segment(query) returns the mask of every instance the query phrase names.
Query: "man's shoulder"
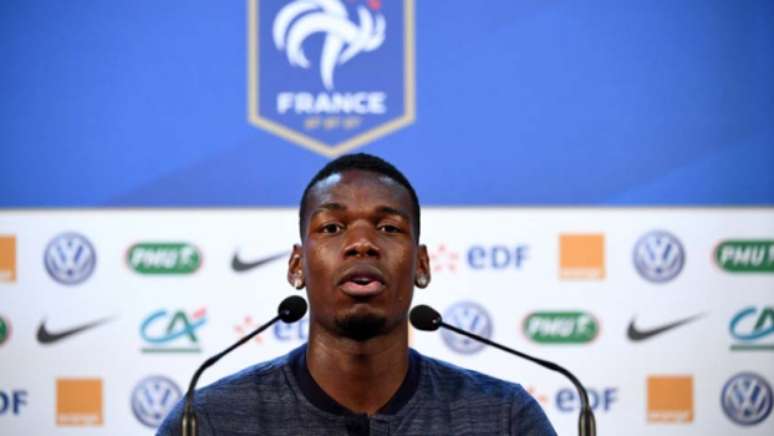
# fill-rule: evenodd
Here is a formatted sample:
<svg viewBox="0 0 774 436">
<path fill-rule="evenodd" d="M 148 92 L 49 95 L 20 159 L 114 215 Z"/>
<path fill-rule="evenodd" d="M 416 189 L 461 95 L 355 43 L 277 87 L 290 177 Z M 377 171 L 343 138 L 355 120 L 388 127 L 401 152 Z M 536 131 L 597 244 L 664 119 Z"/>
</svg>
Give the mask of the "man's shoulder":
<svg viewBox="0 0 774 436">
<path fill-rule="evenodd" d="M 503 433 L 503 428 L 507 428 L 506 434 L 543 436 L 556 434 L 542 409 L 532 396 L 519 384 L 500 379 L 472 370 L 460 367 L 444 361 L 420 355 L 421 366 L 424 373 L 421 385 L 424 392 L 424 398 L 447 403 L 456 415 L 465 415 L 468 423 L 475 423 L 477 432 L 488 434 Z"/>
<path fill-rule="evenodd" d="M 248 416 L 264 398 L 275 398 L 279 401 L 283 401 L 289 390 L 284 368 L 288 365 L 290 360 L 295 353 L 299 352 L 300 348 L 287 354 L 268 361 L 252 365 L 226 377 L 222 378 L 207 386 L 196 390 L 193 405 L 195 410 L 200 418 L 199 426 L 202 430 L 200 434 L 211 434 L 209 420 L 241 414 Z M 182 414 L 185 398 L 182 398 L 168 415 L 159 429 L 156 435 L 179 435 L 179 424 Z"/>
<path fill-rule="evenodd" d="M 522 398 L 530 398 L 528 393 L 520 384 L 504 380 L 427 356 L 419 355 L 423 370 L 426 374 L 432 389 L 436 389 L 454 398 L 464 399 L 469 402 L 471 398 L 480 397 L 484 399 L 512 401 Z"/>
<path fill-rule="evenodd" d="M 254 395 L 266 388 L 270 389 L 284 383 L 285 376 L 283 370 L 289 361 L 291 353 L 263 362 L 253 365 L 220 379 L 213 383 L 196 391 L 195 402 L 205 402 L 218 401 L 224 397 L 232 398 L 235 396 Z"/>
</svg>

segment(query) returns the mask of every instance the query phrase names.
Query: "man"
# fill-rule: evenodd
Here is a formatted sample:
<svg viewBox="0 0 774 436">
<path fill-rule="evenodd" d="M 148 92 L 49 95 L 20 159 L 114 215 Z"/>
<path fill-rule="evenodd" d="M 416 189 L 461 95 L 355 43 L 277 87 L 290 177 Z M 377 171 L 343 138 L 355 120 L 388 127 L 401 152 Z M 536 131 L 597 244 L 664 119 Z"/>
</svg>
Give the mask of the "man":
<svg viewBox="0 0 774 436">
<path fill-rule="evenodd" d="M 522 387 L 425 357 L 408 348 L 408 317 L 414 286 L 424 288 L 431 282 L 427 248 L 419 243 L 420 209 L 416 193 L 404 175 L 382 159 L 364 154 L 344 156 L 329 163 L 313 178 L 302 195 L 300 210 L 301 245 L 294 245 L 286 277 L 296 289 L 306 288 L 310 308 L 309 343 L 282 357 L 248 368 L 196 392 L 194 403 L 201 435 L 535 435 L 556 434 L 541 409 Z M 158 435 L 179 435 L 180 403 L 160 428 Z"/>
</svg>

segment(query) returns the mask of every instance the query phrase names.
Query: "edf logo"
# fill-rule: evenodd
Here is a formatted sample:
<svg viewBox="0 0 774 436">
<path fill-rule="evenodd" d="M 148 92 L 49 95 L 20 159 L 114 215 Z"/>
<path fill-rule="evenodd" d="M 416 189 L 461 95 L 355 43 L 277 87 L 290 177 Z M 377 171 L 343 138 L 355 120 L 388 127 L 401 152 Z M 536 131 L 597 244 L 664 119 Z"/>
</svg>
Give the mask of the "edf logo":
<svg viewBox="0 0 774 436">
<path fill-rule="evenodd" d="M 588 388 L 589 403 L 593 411 L 599 411 L 608 412 L 617 400 L 618 389 L 613 387 L 609 387 L 600 390 Z M 559 411 L 565 413 L 578 411 L 580 407 L 580 401 L 576 389 L 564 388 L 557 392 L 555 399 L 556 406 Z"/>
<path fill-rule="evenodd" d="M 474 269 L 493 269 L 497 270 L 514 269 L 521 269 L 523 262 L 528 258 L 528 245 L 522 245 L 509 246 L 501 245 L 496 245 L 488 247 L 476 245 L 470 248 L 467 253 L 467 260 L 470 267 Z"/>
<path fill-rule="evenodd" d="M 308 337 L 309 317 L 304 317 L 304 318 L 294 323 L 289 324 L 282 322 L 275 323 L 273 329 L 276 339 L 282 342 L 295 341 L 305 341 Z"/>
<path fill-rule="evenodd" d="M 7 415 L 5 414 L 19 415 L 21 407 L 27 405 L 27 391 L 23 390 L 18 390 L 8 391 L 0 390 L 0 416 Z"/>
</svg>

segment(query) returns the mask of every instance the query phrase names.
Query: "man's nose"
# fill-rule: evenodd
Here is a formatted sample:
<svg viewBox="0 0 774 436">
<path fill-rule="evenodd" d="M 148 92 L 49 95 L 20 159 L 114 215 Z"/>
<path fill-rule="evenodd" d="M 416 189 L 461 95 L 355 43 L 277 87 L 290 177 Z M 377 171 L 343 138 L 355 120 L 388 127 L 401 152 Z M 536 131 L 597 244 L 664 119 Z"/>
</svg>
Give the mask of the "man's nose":
<svg viewBox="0 0 774 436">
<path fill-rule="evenodd" d="M 378 246 L 374 243 L 373 239 L 375 236 L 372 231 L 360 228 L 353 228 L 350 230 L 351 234 L 351 238 L 345 248 L 345 256 L 368 257 L 379 257 L 380 253 Z"/>
</svg>

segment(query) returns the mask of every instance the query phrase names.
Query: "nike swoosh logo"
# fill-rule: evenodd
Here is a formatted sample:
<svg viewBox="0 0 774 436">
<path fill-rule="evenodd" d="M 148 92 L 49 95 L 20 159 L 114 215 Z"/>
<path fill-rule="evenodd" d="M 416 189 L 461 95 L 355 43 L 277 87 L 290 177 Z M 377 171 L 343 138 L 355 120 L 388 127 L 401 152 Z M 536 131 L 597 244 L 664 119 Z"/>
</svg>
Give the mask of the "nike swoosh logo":
<svg viewBox="0 0 774 436">
<path fill-rule="evenodd" d="M 665 332 L 681 326 L 701 318 L 705 314 L 699 314 L 654 328 L 645 330 L 638 329 L 635 325 L 635 320 L 633 319 L 628 326 L 627 333 L 628 338 L 633 341 L 642 341 Z"/>
<path fill-rule="evenodd" d="M 68 337 L 96 327 L 97 327 L 108 322 L 113 318 L 103 318 L 65 330 L 56 332 L 50 332 L 45 325 L 45 320 L 42 321 L 37 332 L 37 340 L 42 344 L 52 344 Z"/>
<path fill-rule="evenodd" d="M 263 258 L 254 261 L 246 262 L 242 261 L 239 257 L 239 253 L 235 253 L 232 259 L 231 266 L 234 271 L 238 272 L 242 272 L 250 270 L 261 266 L 279 259 L 287 257 L 289 254 L 289 252 L 282 252 Z"/>
</svg>

